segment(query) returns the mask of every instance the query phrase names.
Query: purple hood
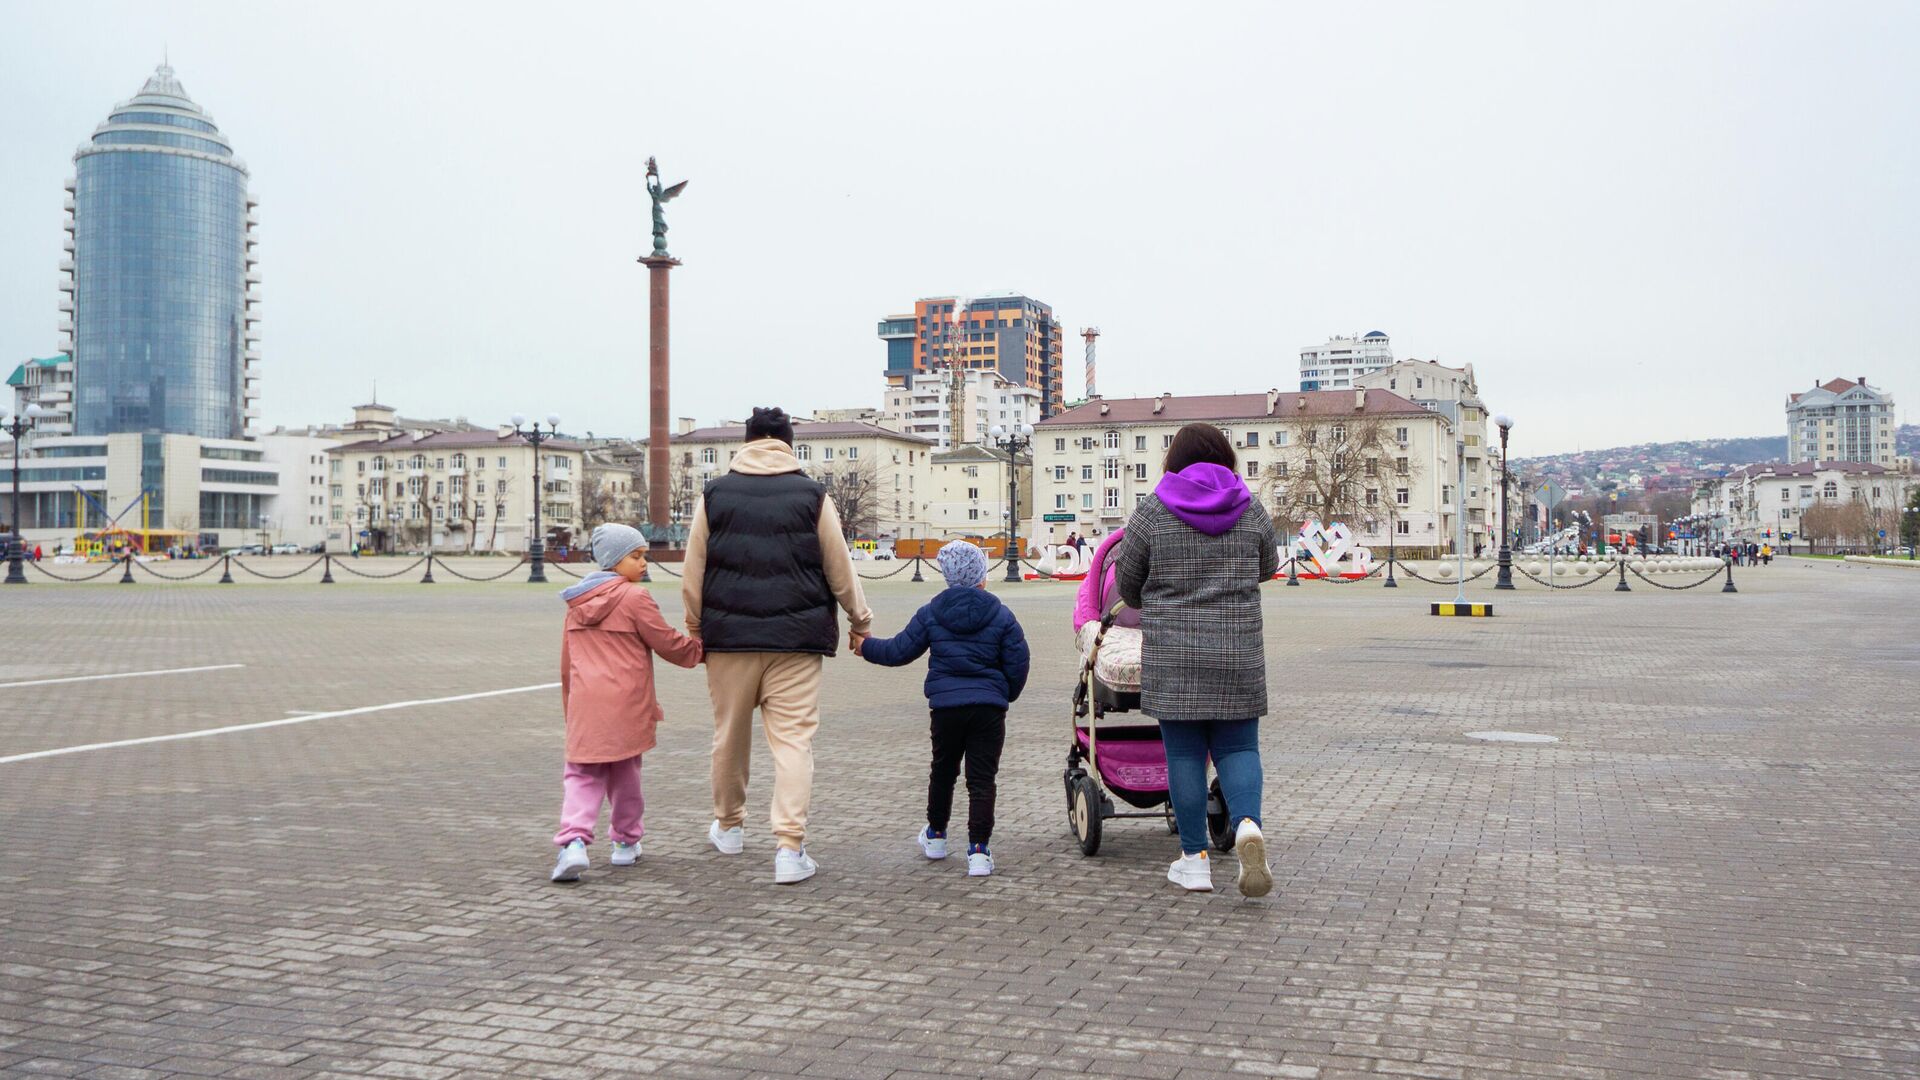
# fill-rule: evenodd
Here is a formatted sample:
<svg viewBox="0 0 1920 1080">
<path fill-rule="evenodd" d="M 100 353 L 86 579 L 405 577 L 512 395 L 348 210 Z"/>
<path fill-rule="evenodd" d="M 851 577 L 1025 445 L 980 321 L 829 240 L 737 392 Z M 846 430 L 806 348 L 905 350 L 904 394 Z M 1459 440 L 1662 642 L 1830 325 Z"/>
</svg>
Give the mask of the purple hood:
<svg viewBox="0 0 1920 1080">
<path fill-rule="evenodd" d="M 1234 471 L 1216 464 L 1202 462 L 1192 465 L 1179 472 L 1163 476 L 1154 492 L 1174 515 L 1193 528 L 1210 536 L 1219 536 L 1231 530 L 1251 503 L 1251 494 L 1242 480 Z"/>
</svg>

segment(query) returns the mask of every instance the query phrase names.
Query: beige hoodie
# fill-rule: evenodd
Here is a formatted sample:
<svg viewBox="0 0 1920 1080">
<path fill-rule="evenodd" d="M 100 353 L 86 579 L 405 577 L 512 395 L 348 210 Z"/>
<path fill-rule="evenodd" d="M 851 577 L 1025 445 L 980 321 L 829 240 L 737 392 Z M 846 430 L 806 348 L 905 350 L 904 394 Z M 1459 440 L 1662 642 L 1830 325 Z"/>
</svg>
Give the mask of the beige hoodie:
<svg viewBox="0 0 1920 1080">
<path fill-rule="evenodd" d="M 830 495 L 824 498 L 816 531 L 823 554 L 823 567 L 831 592 L 842 609 L 847 613 L 852 631 L 864 635 L 871 629 L 872 613 L 867 604 L 842 529 L 842 523 Z M 682 596 L 688 635 L 700 639 L 704 569 L 707 556 L 708 525 L 703 498 L 695 506 L 683 565 Z M 745 475 L 773 475 L 801 471 L 801 466 L 785 441 L 768 438 L 749 442 L 732 460 L 728 471 Z"/>
</svg>

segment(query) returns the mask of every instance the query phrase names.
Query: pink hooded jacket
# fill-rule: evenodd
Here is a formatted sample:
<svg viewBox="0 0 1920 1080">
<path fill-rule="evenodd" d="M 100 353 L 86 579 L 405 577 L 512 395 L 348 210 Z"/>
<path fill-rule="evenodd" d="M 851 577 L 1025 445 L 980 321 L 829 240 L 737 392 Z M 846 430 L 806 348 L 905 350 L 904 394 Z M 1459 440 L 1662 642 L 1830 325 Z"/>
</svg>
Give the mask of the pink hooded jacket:
<svg viewBox="0 0 1920 1080">
<path fill-rule="evenodd" d="M 1096 548 L 1087 573 L 1077 594 L 1073 623 L 1076 633 L 1089 621 L 1098 621 L 1112 602 L 1118 602 L 1118 592 L 1116 582 L 1117 564 L 1109 558 L 1109 554 L 1124 537 L 1124 527 L 1111 532 Z M 1129 610 L 1116 620 L 1116 625 L 1138 626 L 1137 614 Z"/>
<path fill-rule="evenodd" d="M 576 765 L 620 761 L 640 755 L 654 747 L 656 726 L 662 714 L 655 692 L 652 657 L 656 653 L 678 666 L 692 668 L 702 661 L 702 643 L 670 629 L 647 589 L 618 578 L 569 600 L 561 656 L 561 689 L 566 721 L 565 760 Z"/>
</svg>

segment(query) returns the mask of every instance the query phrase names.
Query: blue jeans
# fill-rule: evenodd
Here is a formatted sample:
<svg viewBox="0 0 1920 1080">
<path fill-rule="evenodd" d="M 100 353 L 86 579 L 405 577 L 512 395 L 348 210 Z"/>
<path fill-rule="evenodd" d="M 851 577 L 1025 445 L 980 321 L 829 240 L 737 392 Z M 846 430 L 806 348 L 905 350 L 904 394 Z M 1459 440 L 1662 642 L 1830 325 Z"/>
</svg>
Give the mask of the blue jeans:
<svg viewBox="0 0 1920 1080">
<path fill-rule="evenodd" d="M 1199 721 L 1162 721 L 1160 727 L 1168 765 L 1169 792 L 1183 853 L 1189 855 L 1205 850 L 1209 842 L 1206 815 L 1208 758 L 1212 758 L 1228 811 L 1228 828 L 1231 833 L 1242 819 L 1250 819 L 1259 826 L 1263 779 L 1258 744 L 1258 719 Z"/>
</svg>

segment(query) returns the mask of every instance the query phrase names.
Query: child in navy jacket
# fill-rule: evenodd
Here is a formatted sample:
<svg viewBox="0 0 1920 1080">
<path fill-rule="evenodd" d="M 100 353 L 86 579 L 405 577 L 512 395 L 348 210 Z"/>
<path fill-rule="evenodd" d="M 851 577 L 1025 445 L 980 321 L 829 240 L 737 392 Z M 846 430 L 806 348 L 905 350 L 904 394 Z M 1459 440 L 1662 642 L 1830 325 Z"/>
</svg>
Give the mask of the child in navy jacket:
<svg viewBox="0 0 1920 1080">
<path fill-rule="evenodd" d="M 997 767 L 1004 742 L 1006 711 L 1027 683 L 1030 656 L 1023 631 L 1011 611 L 985 588 L 986 556 L 977 546 L 960 540 L 941 547 L 935 561 L 949 587 L 916 612 L 902 632 L 891 638 L 870 637 L 857 641 L 856 652 L 870 662 L 886 666 L 904 666 L 931 650 L 925 689 L 931 711 L 932 764 L 929 778 L 927 824 L 915 839 L 925 858 L 936 860 L 947 857 L 946 834 L 955 783 L 964 756 L 969 803 L 968 836 L 968 875 L 987 876 L 994 870 L 990 850 Z"/>
</svg>

